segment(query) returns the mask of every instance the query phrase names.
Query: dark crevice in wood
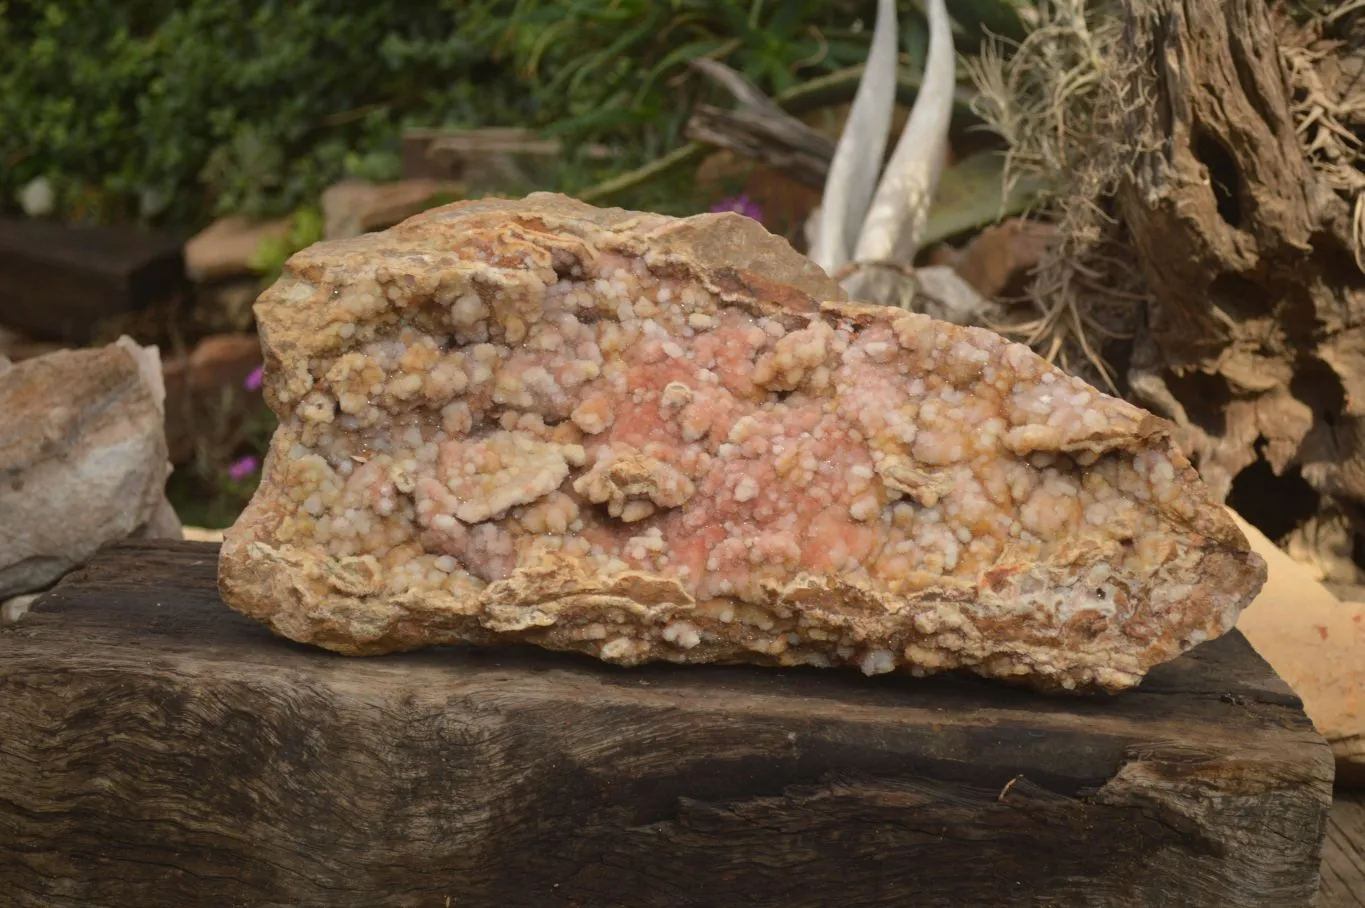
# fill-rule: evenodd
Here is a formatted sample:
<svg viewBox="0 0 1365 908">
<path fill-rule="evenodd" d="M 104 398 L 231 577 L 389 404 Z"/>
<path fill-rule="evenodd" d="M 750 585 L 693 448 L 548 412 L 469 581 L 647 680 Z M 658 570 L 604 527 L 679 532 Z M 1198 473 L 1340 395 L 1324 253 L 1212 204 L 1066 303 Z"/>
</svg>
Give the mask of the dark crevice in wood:
<svg viewBox="0 0 1365 908">
<path fill-rule="evenodd" d="M 1346 392 L 1340 378 L 1332 367 L 1323 361 L 1314 358 L 1306 359 L 1297 365 L 1289 386 L 1290 393 L 1297 399 L 1309 405 L 1312 409 L 1316 418 L 1329 427 L 1333 427 L 1343 414 L 1346 403 Z"/>
<path fill-rule="evenodd" d="M 1226 428 L 1226 407 L 1231 397 L 1226 381 L 1221 377 L 1201 371 L 1177 372 L 1168 369 L 1163 376 L 1167 387 L 1183 405 L 1191 420 L 1206 431 L 1215 435 L 1221 434 Z"/>
<path fill-rule="evenodd" d="M 1241 201 L 1242 185 L 1236 160 L 1220 138 L 1211 131 L 1196 124 L 1192 134 L 1192 149 L 1195 156 L 1206 168 L 1217 211 L 1224 222 L 1235 230 L 1242 227 L 1242 205 Z"/>
<path fill-rule="evenodd" d="M 1319 511 L 1321 496 L 1303 477 L 1300 468 L 1292 466 L 1277 476 L 1263 454 L 1266 439 L 1262 438 L 1257 442 L 1258 460 L 1234 477 L 1227 504 L 1270 539 L 1279 541 Z"/>
<path fill-rule="evenodd" d="M 1263 284 L 1241 274 L 1233 272 L 1224 272 L 1215 277 L 1207 291 L 1210 303 L 1239 319 L 1245 319 L 1269 315 L 1273 310 L 1275 302 Z"/>
</svg>

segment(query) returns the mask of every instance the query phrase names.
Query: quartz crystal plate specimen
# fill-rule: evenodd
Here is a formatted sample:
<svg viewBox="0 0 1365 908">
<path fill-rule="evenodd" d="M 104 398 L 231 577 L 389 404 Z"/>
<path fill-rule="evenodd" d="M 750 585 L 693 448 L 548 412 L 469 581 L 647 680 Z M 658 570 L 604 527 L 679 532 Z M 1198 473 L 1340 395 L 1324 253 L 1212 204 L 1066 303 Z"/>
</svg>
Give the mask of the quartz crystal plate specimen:
<svg viewBox="0 0 1365 908">
<path fill-rule="evenodd" d="M 421 214 L 385 232 L 316 245 L 295 255 L 256 307 L 267 362 L 265 396 L 279 418 L 259 490 L 223 543 L 218 580 L 227 603 L 286 637 L 348 654 L 376 654 L 444 643 L 529 643 L 628 665 L 654 660 L 858 667 L 867 674 L 964 669 L 1045 689 L 1125 689 L 1153 666 L 1230 629 L 1265 580 L 1265 566 L 1171 441 L 1166 422 L 1056 370 L 1029 350 L 990 332 L 848 301 L 825 274 L 755 222 L 732 213 L 681 219 L 589 206 L 554 194 L 520 199 L 457 203 Z"/>
</svg>

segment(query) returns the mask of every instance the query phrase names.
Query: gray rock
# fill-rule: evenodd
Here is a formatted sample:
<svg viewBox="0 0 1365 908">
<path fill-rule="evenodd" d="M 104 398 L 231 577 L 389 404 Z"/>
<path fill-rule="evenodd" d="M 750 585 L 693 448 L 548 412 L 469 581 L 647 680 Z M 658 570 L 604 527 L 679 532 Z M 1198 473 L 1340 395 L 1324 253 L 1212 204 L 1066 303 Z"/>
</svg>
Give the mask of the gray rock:
<svg viewBox="0 0 1365 908">
<path fill-rule="evenodd" d="M 179 524 L 163 495 L 170 468 L 164 431 L 165 394 L 158 350 L 122 337 L 115 343 L 101 348 L 55 352 L 0 369 L 0 601 L 45 588 L 89 558 L 103 543 L 132 536 L 179 537 Z"/>
</svg>

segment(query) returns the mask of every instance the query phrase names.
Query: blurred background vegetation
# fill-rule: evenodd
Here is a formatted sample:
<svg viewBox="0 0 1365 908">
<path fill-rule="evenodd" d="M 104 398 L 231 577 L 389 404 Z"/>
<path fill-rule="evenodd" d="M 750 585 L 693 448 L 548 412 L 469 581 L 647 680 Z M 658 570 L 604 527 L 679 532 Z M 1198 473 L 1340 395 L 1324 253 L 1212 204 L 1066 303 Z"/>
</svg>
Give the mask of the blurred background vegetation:
<svg viewBox="0 0 1365 908">
<path fill-rule="evenodd" d="M 51 184 L 57 216 L 69 222 L 145 223 L 198 229 L 219 215 L 278 216 L 311 204 L 325 187 L 345 177 L 379 181 L 398 177 L 400 132 L 407 126 L 471 128 L 493 126 L 533 127 L 564 142 L 565 154 L 552 173 L 538 174 L 541 188 L 577 193 L 679 147 L 692 104 L 709 89 L 686 65 L 702 55 L 726 62 L 772 96 L 864 61 L 876 0 L 440 0 L 436 2 L 315 0 L 164 0 L 0 2 L 0 204 L 15 211 L 20 190 L 38 177 Z M 952 0 L 960 53 L 972 53 L 987 30 L 1011 38 L 1024 35 L 1025 0 Z M 685 167 L 619 201 L 674 212 L 698 210 Z M 903 61 L 917 73 L 928 46 L 923 14 L 916 1 L 902 0 Z M 609 160 L 592 159 L 582 151 L 595 143 L 612 148 Z"/>
</svg>

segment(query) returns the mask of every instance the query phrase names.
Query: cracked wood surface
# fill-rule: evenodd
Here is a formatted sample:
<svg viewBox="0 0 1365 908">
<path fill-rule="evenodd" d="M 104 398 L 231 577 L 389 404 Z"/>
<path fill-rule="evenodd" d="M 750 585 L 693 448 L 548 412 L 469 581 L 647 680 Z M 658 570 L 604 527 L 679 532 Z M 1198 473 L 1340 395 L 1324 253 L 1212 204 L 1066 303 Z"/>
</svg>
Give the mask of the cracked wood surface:
<svg viewBox="0 0 1365 908">
<path fill-rule="evenodd" d="M 1235 632 L 1154 670 L 1140 688 L 1114 697 L 1045 697 L 975 679 L 863 678 L 854 673 L 708 666 L 625 669 L 532 648 L 448 649 L 361 660 L 291 644 L 223 605 L 215 588 L 216 544 L 159 542 L 110 546 L 0 635 L 0 886 L 15 908 L 82 906 L 481 906 L 968 905 L 1301 906 L 1316 892 L 1331 795 L 1332 758 L 1291 693 Z"/>
<path fill-rule="evenodd" d="M 1128 49 L 1138 69 L 1125 142 L 1144 149 L 1122 181 L 1117 206 L 1153 296 L 1134 355 L 1130 380 L 1143 403 L 1180 425 L 1178 439 L 1218 497 L 1228 494 L 1234 477 L 1263 457 L 1277 477 L 1298 466 L 1305 481 L 1323 496 L 1319 513 L 1325 519 L 1344 506 L 1357 533 L 1365 522 L 1365 303 L 1365 281 L 1355 261 L 1351 203 L 1308 161 L 1291 107 L 1294 89 L 1280 49 L 1289 36 L 1277 29 L 1274 5 L 1250 0 L 1123 0 Z"/>
</svg>

